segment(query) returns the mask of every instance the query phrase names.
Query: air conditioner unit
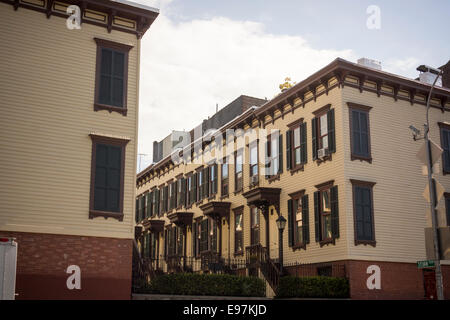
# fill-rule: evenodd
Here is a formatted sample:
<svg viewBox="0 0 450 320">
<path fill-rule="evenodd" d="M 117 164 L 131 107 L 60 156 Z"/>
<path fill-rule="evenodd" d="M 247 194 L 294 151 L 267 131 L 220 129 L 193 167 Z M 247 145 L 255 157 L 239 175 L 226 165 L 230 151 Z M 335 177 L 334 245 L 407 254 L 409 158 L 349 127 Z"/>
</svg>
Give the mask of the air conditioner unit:
<svg viewBox="0 0 450 320">
<path fill-rule="evenodd" d="M 328 149 L 329 148 L 321 148 L 323 149 L 319 149 L 318 152 L 318 158 L 323 158 L 327 156 L 329 154 Z"/>
<path fill-rule="evenodd" d="M 251 177 L 251 183 L 254 184 L 258 183 L 259 179 L 258 180 L 258 175 L 255 175 Z"/>
</svg>

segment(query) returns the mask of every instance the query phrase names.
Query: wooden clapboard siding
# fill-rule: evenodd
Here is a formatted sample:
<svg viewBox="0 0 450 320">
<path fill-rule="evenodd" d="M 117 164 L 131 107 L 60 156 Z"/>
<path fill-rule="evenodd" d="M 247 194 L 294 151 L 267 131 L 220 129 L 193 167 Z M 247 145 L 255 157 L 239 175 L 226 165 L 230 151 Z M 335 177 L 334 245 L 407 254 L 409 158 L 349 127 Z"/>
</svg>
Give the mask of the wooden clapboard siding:
<svg viewBox="0 0 450 320">
<path fill-rule="evenodd" d="M 139 44 L 135 35 L 113 30 L 110 34 L 105 28 L 83 23 L 81 30 L 69 30 L 66 26 L 66 19 L 54 16 L 49 19 L 42 13 L 20 8 L 16 11 L 9 5 L 0 2 L 0 37 L 1 49 L 0 88 L 1 111 L 0 124 L 0 178 L 0 230 L 125 238 L 133 238 L 137 123 Z M 130 142 L 126 147 L 124 197 L 124 222 L 101 218 L 89 219 L 89 200 L 92 142 L 89 136 L 90 132 L 129 138 Z M 96 52 L 97 46 L 93 37 L 101 38 L 134 46 L 129 54 L 127 117 L 114 112 L 93 111 L 95 80 Z"/>
<path fill-rule="evenodd" d="M 280 180 L 276 180 L 270 183 L 261 174 L 259 187 L 267 187 L 282 188 L 280 200 L 280 210 L 284 217 L 287 218 L 287 202 L 291 193 L 304 189 L 310 200 L 309 210 L 310 236 L 311 241 L 307 246 L 307 250 L 299 250 L 293 251 L 288 245 L 287 227 L 283 238 L 284 244 L 285 262 L 301 261 L 306 262 L 318 262 L 345 259 L 347 255 L 348 242 L 346 228 L 346 210 L 344 209 L 346 192 L 343 166 L 344 156 L 342 122 L 343 124 L 343 109 L 341 93 L 341 89 L 336 87 L 327 94 L 320 95 L 317 100 L 306 103 L 305 108 L 299 107 L 293 112 L 286 112 L 284 116 L 275 120 L 274 125 L 270 122 L 265 128 L 268 133 L 273 129 L 280 129 L 284 140 L 290 123 L 303 117 L 305 122 L 310 124 L 313 117 L 313 112 L 328 104 L 335 110 L 336 152 L 332 154 L 332 160 L 324 162 L 319 165 L 312 160 L 311 138 L 311 125 L 307 128 L 308 142 L 307 162 L 303 171 L 299 171 L 291 175 L 290 171 L 286 169 L 286 157 L 283 153 L 283 173 Z M 315 185 L 325 182 L 334 179 L 334 184 L 339 186 L 339 208 L 340 236 L 335 245 L 330 244 L 322 247 L 314 241 L 314 227 L 313 192 L 316 191 Z M 234 164 L 229 164 L 229 197 L 222 200 L 231 202 L 230 227 L 230 239 L 228 235 L 228 225 L 222 225 L 223 234 L 222 241 L 223 248 L 222 253 L 223 257 L 228 257 L 228 241 L 230 240 L 230 257 L 234 258 L 234 216 L 233 209 L 244 206 L 243 217 L 244 230 L 243 235 L 245 247 L 250 245 L 250 209 L 246 204 L 246 199 L 242 196 L 242 192 L 235 194 L 234 189 L 235 180 L 234 175 Z M 159 186 L 181 174 L 186 174 L 198 168 L 201 164 L 188 164 L 175 166 L 137 188 L 137 195 L 141 194 L 155 186 Z M 273 214 L 269 213 L 270 225 L 270 253 L 272 257 L 278 257 L 278 231 L 276 225 L 277 213 L 272 206 Z M 246 160 L 243 167 L 243 193 L 249 190 L 249 182 L 248 150 L 246 149 L 244 156 Z M 266 244 L 266 224 L 262 214 L 260 220 L 260 243 Z M 204 215 L 195 203 L 189 210 L 184 208 L 180 211 L 190 211 L 194 213 L 194 219 Z M 192 255 L 191 232 L 188 232 L 187 255 Z M 264 145 L 260 143 L 258 153 L 261 162 L 265 154 Z M 219 174 L 218 185 L 219 192 L 214 201 L 220 201 L 221 180 Z M 264 165 L 259 163 L 259 172 L 264 174 Z M 165 220 L 167 224 L 171 224 L 166 215 L 160 218 Z M 202 203 L 206 203 L 207 199 L 204 199 Z M 160 253 L 163 248 L 161 243 Z"/>
<path fill-rule="evenodd" d="M 345 220 L 346 228 L 349 232 L 349 259 L 376 260 L 407 262 L 415 262 L 426 258 L 424 237 L 425 213 L 428 205 L 422 195 L 427 183 L 427 176 L 422 174 L 422 163 L 415 157 L 424 141 L 414 141 L 408 125 L 413 125 L 423 132 L 426 108 L 422 105 L 416 104 L 411 105 L 409 101 L 400 100 L 396 101 L 391 97 L 376 94 L 366 91 L 362 93 L 357 89 L 346 86 L 343 90 L 343 119 L 345 150 L 344 156 L 345 170 L 345 183 L 342 187 L 342 191 L 346 189 L 345 206 L 348 213 Z M 354 246 L 352 185 L 349 179 L 354 179 L 372 182 L 377 182 L 373 188 L 373 197 L 376 247 L 360 245 Z M 369 112 L 371 152 L 373 160 L 372 164 L 359 160 L 351 161 L 349 119 L 349 109 L 346 104 L 348 102 L 357 103 L 372 107 Z M 450 116 L 448 112 L 443 113 L 438 109 L 430 107 L 430 134 L 433 141 L 440 145 L 440 133 L 437 122 L 450 122 Z M 437 180 L 444 186 L 446 190 L 450 190 L 450 181 L 448 176 L 442 176 L 442 162 L 439 158 L 439 168 L 436 173 Z M 439 208 L 445 209 L 444 199 L 439 202 Z"/>
</svg>

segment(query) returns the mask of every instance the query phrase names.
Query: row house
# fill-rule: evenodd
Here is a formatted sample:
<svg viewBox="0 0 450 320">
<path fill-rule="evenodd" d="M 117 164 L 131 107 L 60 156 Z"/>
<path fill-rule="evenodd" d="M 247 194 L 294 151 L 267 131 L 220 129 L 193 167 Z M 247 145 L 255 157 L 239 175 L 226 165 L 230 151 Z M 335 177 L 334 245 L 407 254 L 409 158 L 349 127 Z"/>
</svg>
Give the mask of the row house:
<svg viewBox="0 0 450 320">
<path fill-rule="evenodd" d="M 0 70 L 0 95 L 2 115 L 0 121 L 0 237 L 14 237 L 18 244 L 16 290 L 16 299 L 131 299 L 133 241 L 134 237 L 134 211 L 140 57 L 141 40 L 158 15 L 158 9 L 122 0 L 1 0 L 0 5 Z"/>
<path fill-rule="evenodd" d="M 418 128 L 425 122 L 426 102 L 430 84 L 419 79 L 410 79 L 386 72 L 364 62 L 353 63 L 339 58 L 294 86 L 289 85 L 273 99 L 246 109 L 228 122 L 184 145 L 137 175 L 136 222 L 136 235 L 142 255 L 142 268 L 148 268 L 150 277 L 158 272 L 232 272 L 236 274 L 261 276 L 266 280 L 269 290 L 275 290 L 280 276 L 286 274 L 340 276 L 349 278 L 351 298 L 405 298 L 420 299 L 433 296 L 433 270 L 417 268 L 417 261 L 426 259 L 425 235 L 427 202 L 421 197 L 428 180 L 422 172 L 422 164 L 416 155 L 422 144 L 414 139 L 408 128 L 411 124 Z M 447 70 L 442 77 L 443 86 L 435 87 L 429 113 L 431 138 L 444 149 L 441 165 L 433 174 L 446 190 L 450 190 L 450 182 L 446 176 L 450 167 L 450 149 L 448 135 L 450 128 L 450 90 L 447 86 L 449 75 Z M 447 197 L 439 203 L 444 228 L 450 224 L 449 203 Z M 445 294 L 448 299 L 450 292 L 450 261 L 443 261 Z M 370 285 L 368 279 L 374 269 L 381 281 Z M 448 70 L 448 64 L 440 68 Z"/>
</svg>

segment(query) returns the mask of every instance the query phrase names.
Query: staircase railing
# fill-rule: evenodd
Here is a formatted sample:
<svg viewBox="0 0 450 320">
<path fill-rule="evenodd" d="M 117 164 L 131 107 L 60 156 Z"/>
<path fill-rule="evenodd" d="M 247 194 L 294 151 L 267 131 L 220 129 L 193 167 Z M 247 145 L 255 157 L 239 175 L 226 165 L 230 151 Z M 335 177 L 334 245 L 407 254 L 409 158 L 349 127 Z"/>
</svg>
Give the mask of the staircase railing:
<svg viewBox="0 0 450 320">
<path fill-rule="evenodd" d="M 277 288 L 279 281 L 280 276 L 280 272 L 273 260 L 271 260 L 268 254 L 267 249 L 260 244 L 256 244 L 246 248 L 246 259 L 248 268 L 259 268 L 264 277 L 275 292 Z"/>
</svg>

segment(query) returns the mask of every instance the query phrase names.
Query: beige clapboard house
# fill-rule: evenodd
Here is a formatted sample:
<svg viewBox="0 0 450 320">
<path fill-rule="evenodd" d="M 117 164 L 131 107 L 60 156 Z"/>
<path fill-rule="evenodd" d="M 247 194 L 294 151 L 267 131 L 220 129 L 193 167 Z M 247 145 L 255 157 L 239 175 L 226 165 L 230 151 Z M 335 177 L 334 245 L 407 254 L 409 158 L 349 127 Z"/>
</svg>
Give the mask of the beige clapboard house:
<svg viewBox="0 0 450 320">
<path fill-rule="evenodd" d="M 0 1 L 0 62 L 0 95 L 2 116 L 0 122 L 0 236 L 14 237 L 18 240 L 17 298 L 114 298 L 129 299 L 131 290 L 131 266 L 134 231 L 134 206 L 137 139 L 140 46 L 141 38 L 158 15 L 159 10 L 123 1 L 89 0 L 80 1 L 26 0 L 10 1 Z M 79 28 L 68 27 L 68 5 L 76 5 L 69 26 L 76 26 L 76 13 L 81 18 Z"/>
<path fill-rule="evenodd" d="M 258 275 L 267 280 L 268 293 L 276 288 L 280 271 L 280 252 L 277 220 L 281 215 L 287 222 L 283 233 L 282 258 L 284 272 L 293 275 L 327 275 L 349 278 L 352 298 L 422 298 L 433 296 L 433 271 L 418 269 L 416 262 L 426 259 L 425 236 L 427 202 L 422 196 L 427 180 L 422 170 L 422 164 L 416 155 L 424 141 L 414 141 L 409 125 L 422 129 L 425 122 L 426 98 L 431 84 L 381 71 L 377 67 L 336 59 L 328 65 L 294 86 L 286 85 L 281 93 L 269 101 L 254 100 L 253 107 L 242 108 L 240 115 L 213 130 L 199 130 L 197 135 L 191 132 L 191 141 L 138 174 L 136 208 L 137 237 L 143 259 L 138 267 L 151 276 L 163 272 L 230 272 L 243 275 Z M 447 178 L 450 123 L 450 92 L 448 65 L 444 67 L 443 86 L 435 88 L 430 111 L 431 138 L 446 151 L 435 172 L 435 178 L 450 192 L 450 182 Z M 447 199 L 443 198 L 439 204 L 444 225 L 449 224 Z M 446 297 L 450 295 L 450 269 L 444 265 L 444 283 Z M 375 272 L 380 276 L 380 282 L 366 280 Z"/>
</svg>

